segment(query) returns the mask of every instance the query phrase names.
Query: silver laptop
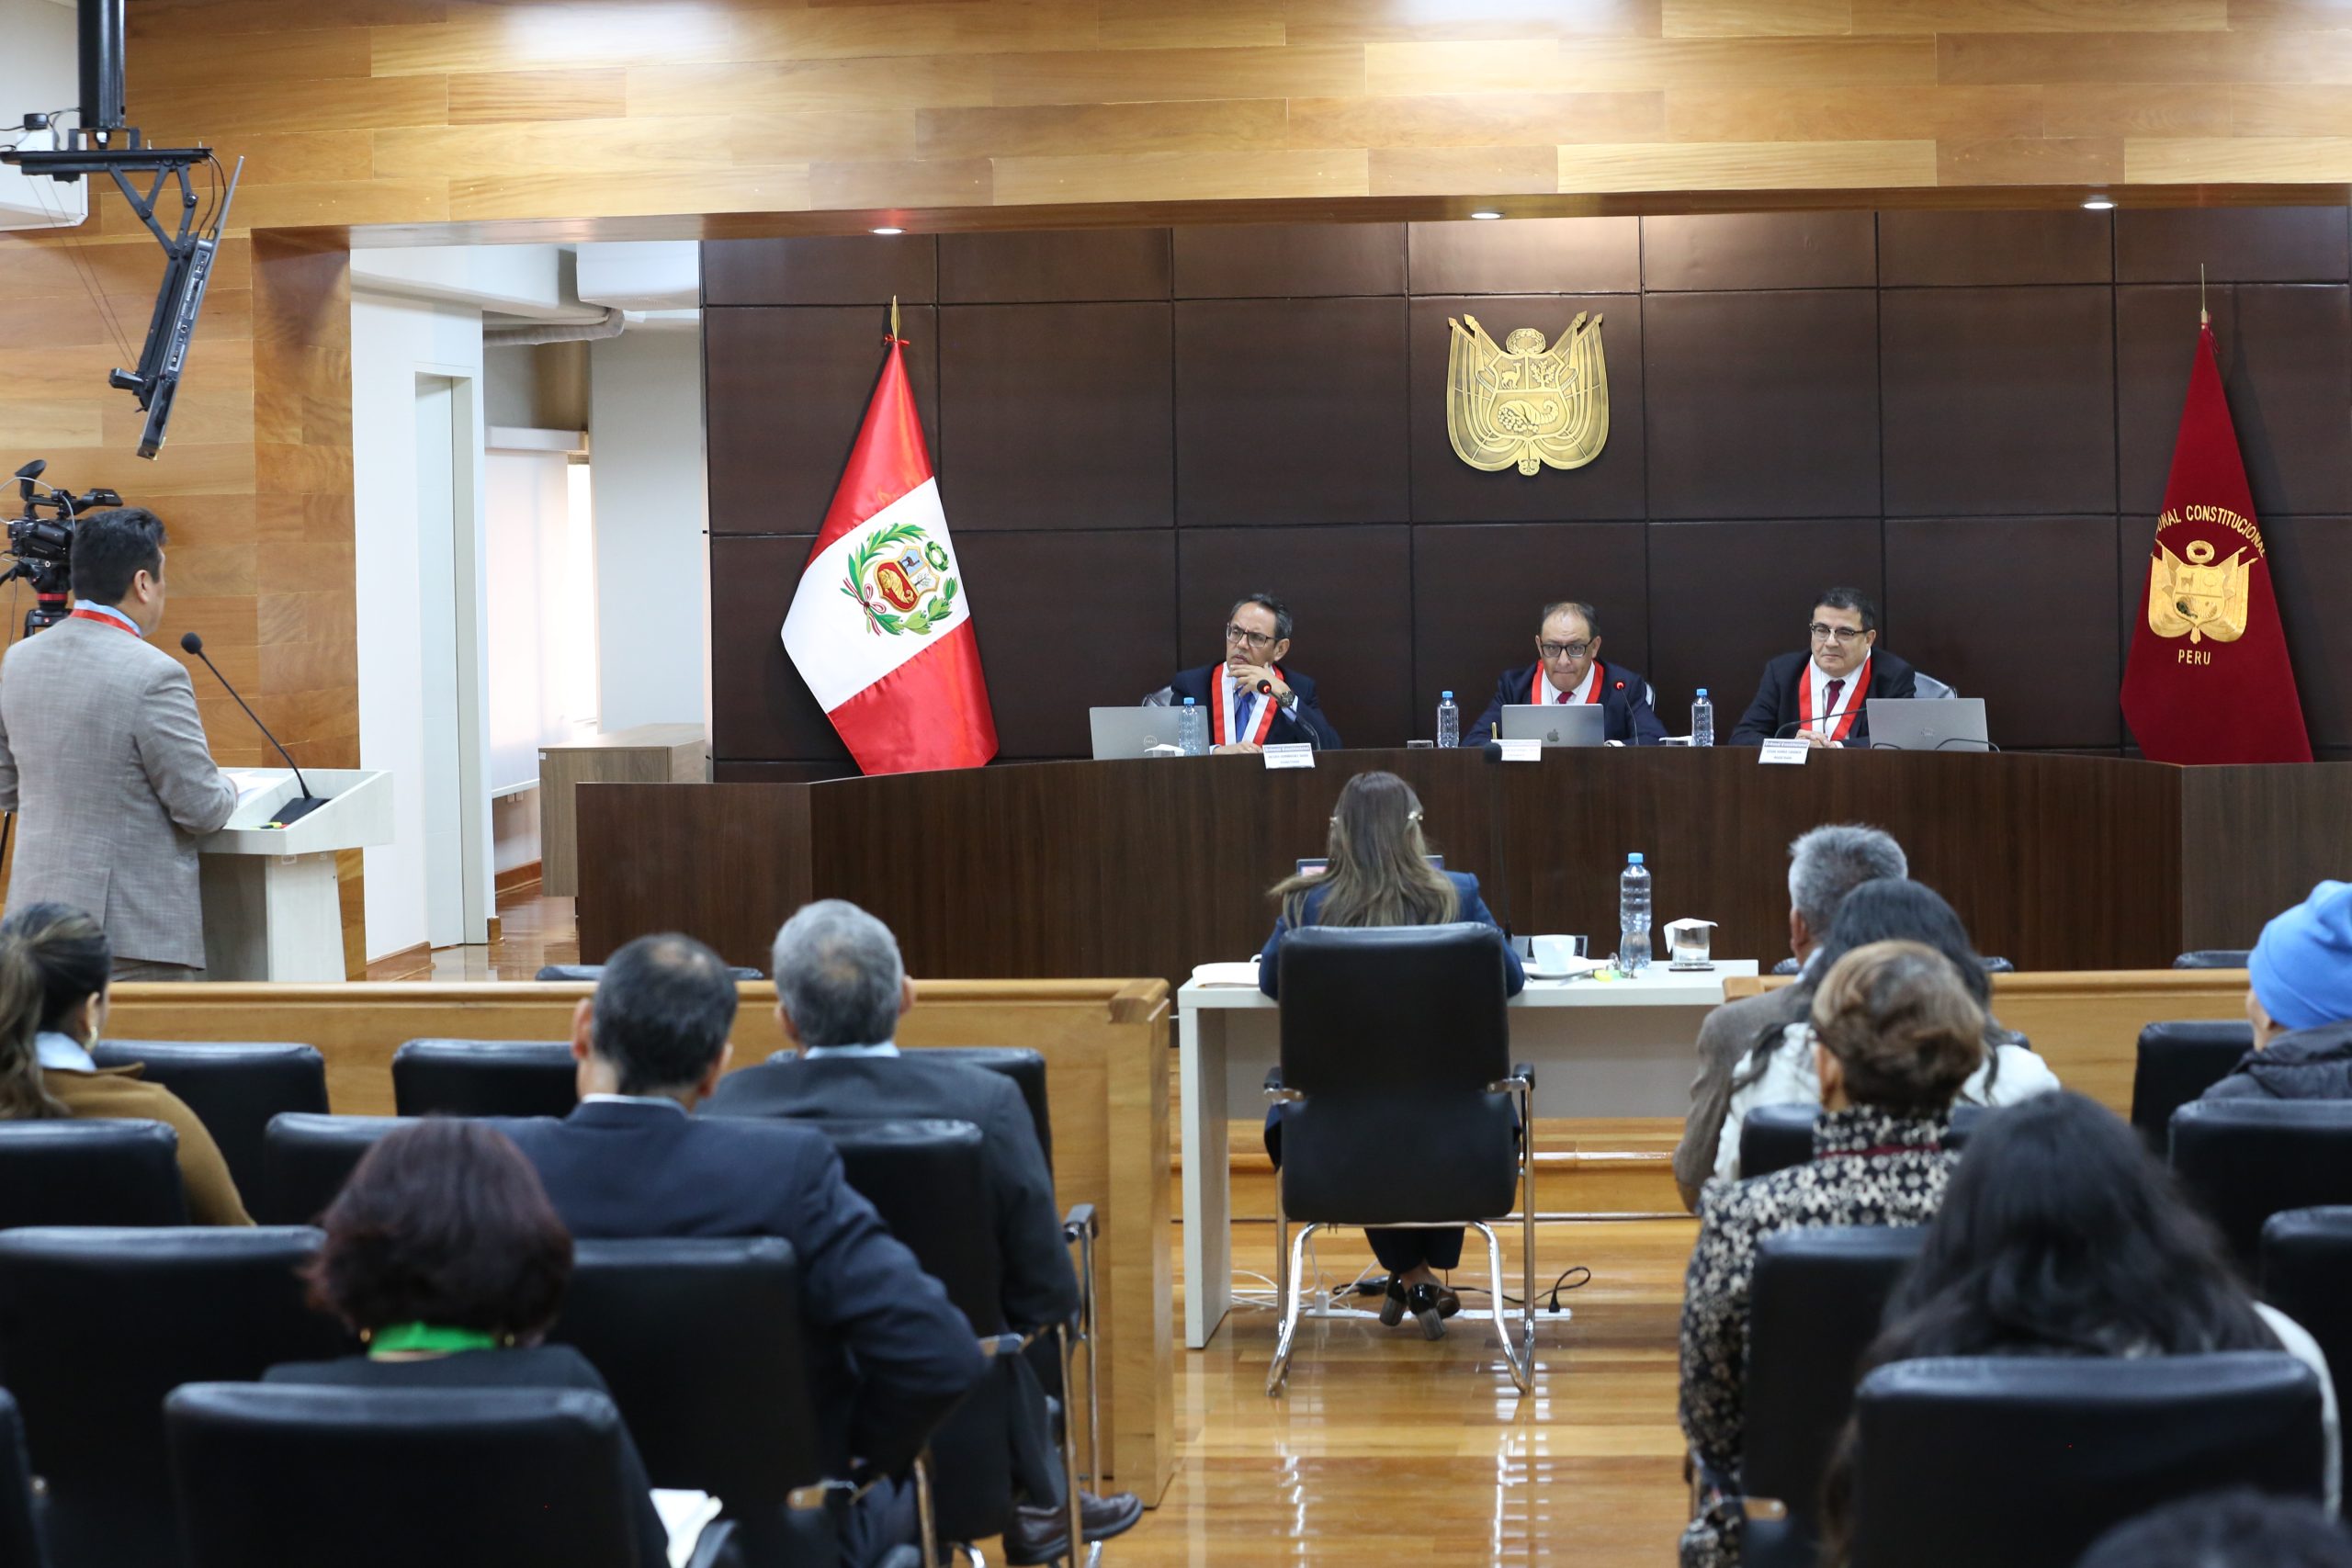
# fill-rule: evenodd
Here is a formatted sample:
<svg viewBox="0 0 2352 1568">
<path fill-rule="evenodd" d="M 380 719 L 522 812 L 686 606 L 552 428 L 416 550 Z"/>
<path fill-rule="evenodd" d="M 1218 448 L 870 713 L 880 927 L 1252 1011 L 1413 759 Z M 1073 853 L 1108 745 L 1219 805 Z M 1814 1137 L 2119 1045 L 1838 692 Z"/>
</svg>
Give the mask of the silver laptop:
<svg viewBox="0 0 2352 1568">
<path fill-rule="evenodd" d="M 1868 739 L 1871 747 L 1911 750 L 1983 751 L 1991 750 L 1984 698 L 1867 698 Z"/>
<path fill-rule="evenodd" d="M 1544 747 L 1601 747 L 1605 742 L 1605 707 L 1600 704 L 1507 705 L 1501 708 L 1500 737 L 1509 739 L 1539 739 Z"/>
<path fill-rule="evenodd" d="M 1092 755 L 1095 760 L 1132 759 L 1155 754 L 1154 747 L 1178 747 L 1178 708 L 1167 706 L 1100 706 L 1089 708 Z"/>
</svg>

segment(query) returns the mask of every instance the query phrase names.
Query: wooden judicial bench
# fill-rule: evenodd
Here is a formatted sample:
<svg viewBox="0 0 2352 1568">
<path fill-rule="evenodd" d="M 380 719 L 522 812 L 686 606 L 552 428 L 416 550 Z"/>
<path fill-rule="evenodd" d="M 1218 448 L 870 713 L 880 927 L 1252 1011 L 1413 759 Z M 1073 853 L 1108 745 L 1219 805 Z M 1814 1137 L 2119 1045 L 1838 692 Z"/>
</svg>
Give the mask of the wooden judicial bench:
<svg viewBox="0 0 2352 1568">
<path fill-rule="evenodd" d="M 1058 1204 L 1094 1203 L 1102 1224 L 1096 1257 L 1103 1452 L 1114 1483 L 1157 1505 L 1170 1481 L 1175 1458 L 1168 1045 L 1170 1031 L 1169 988 L 1159 980 L 924 981 L 898 1037 L 904 1046 L 980 1044 L 1035 1048 L 1046 1055 Z M 325 1055 L 331 1108 L 339 1114 L 392 1114 L 390 1056 L 404 1040 L 436 1037 L 516 1041 L 569 1039 L 574 1008 L 592 989 L 584 984 L 356 984 L 314 986 L 224 983 L 190 986 L 127 983 L 114 988 L 108 1032 L 119 1039 L 300 1042 Z M 745 983 L 733 1036 L 736 1066 L 760 1063 L 785 1044 L 775 1020 L 773 985 Z"/>
</svg>

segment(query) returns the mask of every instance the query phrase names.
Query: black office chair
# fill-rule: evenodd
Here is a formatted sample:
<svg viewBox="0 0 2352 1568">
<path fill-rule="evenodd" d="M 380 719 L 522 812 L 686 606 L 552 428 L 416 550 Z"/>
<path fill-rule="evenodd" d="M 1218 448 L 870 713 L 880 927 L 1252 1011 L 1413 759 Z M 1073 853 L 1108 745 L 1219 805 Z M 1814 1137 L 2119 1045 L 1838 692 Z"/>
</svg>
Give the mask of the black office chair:
<svg viewBox="0 0 2352 1568">
<path fill-rule="evenodd" d="M 2107 1528 L 2182 1495 L 2238 1486 L 2319 1500 L 2323 1495 L 2322 1402 L 2315 1374 L 2283 1351 L 2129 1359 L 2037 1357 L 1930 1359 L 1894 1363 L 1871 1372 L 1856 1393 L 1853 1568 L 2068 1568 Z"/>
<path fill-rule="evenodd" d="M 170 1090 L 188 1106 L 213 1138 L 247 1207 L 264 1180 L 264 1134 L 271 1117 L 283 1112 L 325 1114 L 329 1108 L 323 1057 L 307 1044 L 273 1043 L 212 1043 L 137 1040 L 102 1040 L 91 1052 L 99 1067 L 141 1065 L 143 1077 Z"/>
<path fill-rule="evenodd" d="M 1746 1568 L 1811 1568 L 1819 1559 L 1819 1503 L 1823 1482 L 1849 1419 L 1861 1357 L 1881 1328 L 1885 1303 L 1922 1247 L 1927 1232 L 1920 1226 L 1855 1226 L 1792 1230 L 1767 1236 L 1759 1244 L 1752 1281 L 1740 1492 L 1750 1499 L 1776 1499 L 1785 1506 L 1782 1517 L 1748 1518 L 1741 1555 Z"/>
<path fill-rule="evenodd" d="M 577 1106 L 576 1065 L 569 1042 L 527 1042 L 424 1039 L 406 1042 L 395 1051 L 391 1065 L 396 1112 L 402 1117 L 439 1114 L 476 1117 L 566 1116 Z"/>
<path fill-rule="evenodd" d="M 534 976 L 537 982 L 595 983 L 601 979 L 605 966 L 602 964 L 550 964 L 542 966 Z M 755 982 L 768 978 L 763 971 L 752 967 L 729 966 L 728 970 L 729 976 L 740 982 Z"/>
<path fill-rule="evenodd" d="M 1532 1069 L 1510 1064 L 1502 942 L 1492 927 L 1462 922 L 1421 927 L 1304 928 L 1288 933 L 1280 948 L 1280 1066 L 1266 1080 L 1269 1096 L 1283 1102 L 1278 1241 L 1283 1317 L 1266 1386 L 1270 1395 L 1282 1392 L 1301 1308 L 1305 1243 L 1317 1230 L 1332 1226 L 1475 1227 L 1487 1243 L 1493 1322 L 1514 1386 L 1522 1397 L 1532 1389 L 1535 1196 L 1532 1184 Z M 1507 1217 L 1522 1188 L 1521 1325 L 1517 1345 L 1508 1327 L 1499 1246 L 1487 1221 Z M 1293 1219 L 1308 1222 L 1292 1235 Z"/>
<path fill-rule="evenodd" d="M 1029 1111 L 1050 1174 L 1053 1162 L 1053 1147 L 1048 1099 L 1046 1059 L 1041 1053 L 1029 1048 L 989 1046 L 909 1047 L 923 1055 L 977 1066 L 1012 1078 L 1020 1090 Z M 771 1054 L 767 1060 L 774 1064 L 798 1060 L 799 1051 L 788 1047 Z"/>
<path fill-rule="evenodd" d="M 1813 1131 L 1821 1111 L 1819 1105 L 1796 1102 L 1752 1107 L 1741 1122 L 1738 1142 L 1741 1178 L 1745 1179 L 1810 1162 L 1813 1156 Z M 1951 1150 L 1962 1150 L 1987 1110 L 1974 1105 L 1955 1105 L 1944 1146 Z"/>
<path fill-rule="evenodd" d="M 2195 1100 L 2229 1073 L 2253 1049 L 2251 1023 L 2242 1020 L 2160 1021 L 2147 1024 L 2138 1036 L 2130 1121 L 2152 1152 L 2163 1158 L 2168 1151 L 2171 1116 L 2180 1106 Z"/>
<path fill-rule="evenodd" d="M 35 1471 L 47 1483 L 47 1533 L 53 1559 L 64 1568 L 115 1568 L 121 1564 L 170 1564 L 179 1560 L 162 1417 L 164 1395 L 182 1382 L 254 1379 L 277 1362 L 333 1358 L 354 1348 L 340 1325 L 307 1307 L 298 1269 L 314 1256 L 322 1238 L 311 1228 L 178 1227 L 148 1229 L 84 1228 L 24 1229 L 0 1235 L 0 1379 L 21 1405 Z"/>
<path fill-rule="evenodd" d="M 2180 970 L 2223 969 L 2245 969 L 2250 957 L 2250 950 L 2201 949 L 2181 953 L 2172 962 L 2171 967 Z"/>
<path fill-rule="evenodd" d="M 2262 1227 L 2270 1215 L 2287 1210 L 2352 1202 L 2352 1100 L 2199 1100 L 2177 1110 L 2171 1122 L 2170 1161 L 2184 1188 L 2217 1224 L 2249 1280 L 2257 1275 Z"/>
<path fill-rule="evenodd" d="M 9 1568 L 47 1568 L 49 1561 L 42 1537 L 41 1508 L 28 1459 L 21 1415 L 15 1398 L 5 1389 L 0 1389 L 0 1563 Z"/>
<path fill-rule="evenodd" d="M 374 1144 L 401 1124 L 397 1117 L 286 1114 L 274 1118 L 264 1134 L 264 1178 L 258 1194 L 248 1197 L 249 1209 L 264 1224 L 312 1224 L 336 1197 L 360 1160 Z"/>
<path fill-rule="evenodd" d="M 2280 1212 L 2265 1222 L 2259 1245 L 2261 1297 L 2306 1329 L 2319 1344 L 2331 1369 L 2352 1368 L 2352 1207 L 2321 1207 Z"/>
<path fill-rule="evenodd" d="M 177 1134 L 162 1122 L 125 1120 L 47 1120 L 0 1122 L 0 1229 L 36 1225 L 183 1225 L 187 1223 L 185 1195 L 177 1166 Z"/>
<path fill-rule="evenodd" d="M 641 1568 L 622 1477 L 621 1420 L 611 1400 L 595 1392 L 537 1389 L 389 1390 L 205 1382 L 179 1388 L 163 1405 L 190 1568 L 303 1568 L 330 1562 L 339 1568 L 490 1568 L 492 1563 L 561 1563 L 567 1568 Z M 707 1531 L 696 1560 L 726 1544 Z"/>
</svg>

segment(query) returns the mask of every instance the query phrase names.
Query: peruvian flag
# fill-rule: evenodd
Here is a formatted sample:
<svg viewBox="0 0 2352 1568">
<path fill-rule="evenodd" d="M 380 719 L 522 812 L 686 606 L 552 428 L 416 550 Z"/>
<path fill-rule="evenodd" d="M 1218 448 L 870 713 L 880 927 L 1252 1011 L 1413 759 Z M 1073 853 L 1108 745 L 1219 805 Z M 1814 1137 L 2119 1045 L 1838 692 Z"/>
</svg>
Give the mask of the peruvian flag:
<svg viewBox="0 0 2352 1568">
<path fill-rule="evenodd" d="M 780 631 L 786 650 L 865 773 L 872 774 L 981 765 L 996 754 L 998 741 L 970 616 L 969 600 L 947 527 L 901 354 L 905 340 L 892 334 L 877 387 Z"/>
<path fill-rule="evenodd" d="M 2260 532 L 2220 377 L 2211 325 L 2202 318 L 2187 396 L 2121 694 L 2122 710 L 2146 757 L 2176 764 L 2308 761 L 2312 758 Z"/>
</svg>

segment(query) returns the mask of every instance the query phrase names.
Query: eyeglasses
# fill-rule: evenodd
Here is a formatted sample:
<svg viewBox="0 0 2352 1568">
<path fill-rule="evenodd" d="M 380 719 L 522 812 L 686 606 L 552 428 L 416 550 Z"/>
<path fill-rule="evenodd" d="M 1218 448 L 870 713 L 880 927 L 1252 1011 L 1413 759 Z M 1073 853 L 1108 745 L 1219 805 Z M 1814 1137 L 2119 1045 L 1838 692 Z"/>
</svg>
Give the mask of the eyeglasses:
<svg viewBox="0 0 2352 1568">
<path fill-rule="evenodd" d="M 1277 640 L 1276 637 L 1249 631 L 1236 624 L 1228 624 L 1224 629 L 1224 637 L 1227 645 L 1243 644 L 1252 648 L 1270 647 Z"/>
<path fill-rule="evenodd" d="M 1563 643 L 1539 640 L 1539 652 L 1544 659 L 1552 661 L 1564 659 L 1581 660 L 1590 651 L 1590 641 L 1580 640 Z"/>
<path fill-rule="evenodd" d="M 1851 645 L 1868 635 L 1864 629 L 1843 626 L 1833 626 L 1821 623 L 1813 623 L 1808 628 L 1811 639 L 1815 644 L 1825 643 L 1833 639 L 1842 645 Z"/>
</svg>

